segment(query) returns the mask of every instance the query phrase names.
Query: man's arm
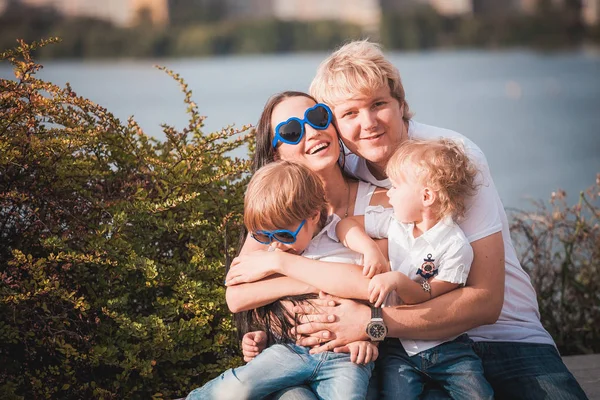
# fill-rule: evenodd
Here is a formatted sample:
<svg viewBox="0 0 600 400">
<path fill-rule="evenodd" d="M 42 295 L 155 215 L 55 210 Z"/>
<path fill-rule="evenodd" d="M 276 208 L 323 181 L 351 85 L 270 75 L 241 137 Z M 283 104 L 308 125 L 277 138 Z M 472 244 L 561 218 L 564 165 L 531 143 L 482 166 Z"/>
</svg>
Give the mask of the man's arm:
<svg viewBox="0 0 600 400">
<path fill-rule="evenodd" d="M 383 317 L 388 329 L 388 336 L 407 339 L 439 340 L 462 333 L 478 326 L 495 323 L 500 314 L 504 299 L 504 247 L 501 231 L 471 243 L 474 251 L 474 258 L 466 286 L 449 292 L 424 303 L 414 305 L 382 308 Z M 323 302 L 320 307 L 323 314 L 306 316 L 313 323 L 297 325 L 296 333 L 308 335 L 325 330 L 332 332 L 333 341 L 314 350 L 322 351 L 343 345 L 351 341 L 363 340 L 367 338 L 365 329 L 370 319 L 370 308 L 357 302 L 340 299 L 337 306 L 329 307 Z M 306 345 L 314 345 L 318 343 L 317 338 L 307 338 L 299 343 Z M 334 322 L 326 322 L 329 314 L 337 316 Z M 303 306 L 296 306 L 294 312 L 303 313 Z M 311 307 L 310 312 L 315 313 Z"/>
<path fill-rule="evenodd" d="M 462 333 L 478 326 L 495 323 L 501 312 L 504 300 L 505 263 L 504 250 L 504 245 L 501 231 L 471 243 L 474 257 L 466 286 L 452 291 L 421 304 L 401 307 L 383 312 L 385 320 L 388 326 L 390 336 L 412 339 L 438 340 Z"/>
</svg>

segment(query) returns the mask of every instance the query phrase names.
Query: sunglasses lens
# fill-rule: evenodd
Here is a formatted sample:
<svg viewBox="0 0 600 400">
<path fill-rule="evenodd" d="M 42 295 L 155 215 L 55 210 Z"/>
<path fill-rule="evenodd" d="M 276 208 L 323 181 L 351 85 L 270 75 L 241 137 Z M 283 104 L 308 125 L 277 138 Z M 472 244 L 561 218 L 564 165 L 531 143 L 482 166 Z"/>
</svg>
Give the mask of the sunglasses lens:
<svg viewBox="0 0 600 400">
<path fill-rule="evenodd" d="M 278 232 L 274 234 L 274 238 L 280 242 L 282 243 L 289 244 L 294 243 L 296 239 L 291 233 L 285 232 Z"/>
<path fill-rule="evenodd" d="M 286 124 L 279 127 L 279 136 L 286 141 L 293 142 L 297 142 L 301 139 L 302 128 L 301 124 L 295 120 L 291 120 Z"/>
<path fill-rule="evenodd" d="M 327 128 L 329 121 L 329 113 L 326 108 L 322 106 L 318 106 L 307 113 L 306 118 L 313 126 L 321 128 Z"/>
<path fill-rule="evenodd" d="M 263 244 L 270 244 L 271 242 L 271 238 L 267 235 L 259 233 L 252 233 L 252 237 L 259 242 Z"/>
</svg>

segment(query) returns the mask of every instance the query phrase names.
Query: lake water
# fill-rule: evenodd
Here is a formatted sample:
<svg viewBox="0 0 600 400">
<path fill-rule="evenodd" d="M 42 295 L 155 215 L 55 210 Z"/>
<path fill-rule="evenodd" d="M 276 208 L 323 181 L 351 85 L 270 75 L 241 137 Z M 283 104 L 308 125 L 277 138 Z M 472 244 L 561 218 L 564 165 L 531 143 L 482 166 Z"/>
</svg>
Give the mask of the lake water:
<svg viewBox="0 0 600 400">
<path fill-rule="evenodd" d="M 586 51 L 546 54 L 515 50 L 499 52 L 467 51 L 439 51 L 423 53 L 389 53 L 390 59 L 400 70 L 406 90 L 408 101 L 417 121 L 456 130 L 473 139 L 485 152 L 502 199 L 506 207 L 527 207 L 531 198 L 545 200 L 558 188 L 566 189 L 572 203 L 576 201 L 578 192 L 593 183 L 600 168 L 600 53 Z M 206 131 L 212 131 L 233 123 L 239 126 L 256 123 L 265 102 L 271 94 L 289 89 L 306 91 L 320 61 L 324 59 L 325 53 L 255 56 L 237 56 L 203 59 L 123 61 L 100 62 L 58 61 L 47 62 L 38 76 L 56 83 L 70 82 L 76 92 L 104 106 L 124 121 L 132 114 L 147 134 L 163 139 L 160 122 L 183 128 L 187 120 L 181 94 L 175 81 L 152 66 L 159 64 L 175 70 L 188 82 L 202 114 L 207 116 Z M 11 71 L 6 63 L 0 66 L 0 78 L 12 78 Z"/>
</svg>

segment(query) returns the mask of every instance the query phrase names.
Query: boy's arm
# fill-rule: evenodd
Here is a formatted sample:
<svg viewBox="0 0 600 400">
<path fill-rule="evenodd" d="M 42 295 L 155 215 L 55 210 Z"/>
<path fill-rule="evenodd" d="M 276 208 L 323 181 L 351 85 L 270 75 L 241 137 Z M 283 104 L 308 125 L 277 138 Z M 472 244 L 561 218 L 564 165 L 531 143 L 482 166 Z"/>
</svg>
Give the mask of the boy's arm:
<svg viewBox="0 0 600 400">
<path fill-rule="evenodd" d="M 459 284 L 433 279 L 428 282 L 428 286 L 425 286 L 421 283 L 412 280 L 404 274 L 399 272 L 392 272 L 396 281 L 396 293 L 403 302 L 404 303 L 409 305 L 422 303 L 431 299 L 439 296 L 457 288 Z M 373 280 L 377 279 L 379 277 L 374 277 Z"/>
<path fill-rule="evenodd" d="M 378 245 L 372 238 L 367 235 L 364 228 L 364 216 L 355 216 L 342 219 L 336 226 L 336 234 L 341 242 L 348 248 L 359 253 L 363 254 L 363 274 L 369 278 L 377 274 L 384 272 L 389 271 L 389 264 L 386 256 L 383 254 Z"/>
<path fill-rule="evenodd" d="M 399 272 L 392 272 L 374 277 L 369 286 L 370 301 L 378 306 L 384 294 L 388 294 L 390 290 L 394 290 L 403 303 L 409 305 L 418 304 L 442 295 L 465 284 L 473 259 L 473 250 L 465 237 L 464 240 L 454 238 L 448 245 L 443 254 L 439 255 L 437 271 L 435 276 L 425 281 L 416 281 L 409 278 L 406 274 Z"/>
<path fill-rule="evenodd" d="M 336 235 L 343 245 L 352 250 L 362 254 L 367 247 L 376 247 L 375 243 L 366 233 L 364 229 L 364 216 L 359 216 L 346 217 L 340 220 L 336 226 Z"/>
</svg>

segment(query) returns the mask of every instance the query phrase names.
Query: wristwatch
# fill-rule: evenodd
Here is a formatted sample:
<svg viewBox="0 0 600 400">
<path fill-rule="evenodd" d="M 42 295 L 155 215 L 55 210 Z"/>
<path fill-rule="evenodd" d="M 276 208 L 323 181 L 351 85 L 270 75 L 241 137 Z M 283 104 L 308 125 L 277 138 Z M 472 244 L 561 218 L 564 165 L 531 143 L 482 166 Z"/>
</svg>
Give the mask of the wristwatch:
<svg viewBox="0 0 600 400">
<path fill-rule="evenodd" d="M 371 319 L 368 325 L 367 324 L 366 332 L 370 339 L 377 342 L 384 340 L 387 334 L 387 328 L 382 317 L 382 312 L 381 308 L 371 306 Z"/>
</svg>

